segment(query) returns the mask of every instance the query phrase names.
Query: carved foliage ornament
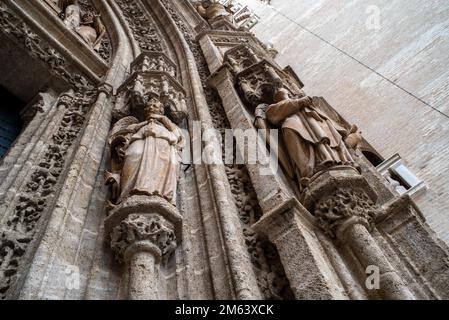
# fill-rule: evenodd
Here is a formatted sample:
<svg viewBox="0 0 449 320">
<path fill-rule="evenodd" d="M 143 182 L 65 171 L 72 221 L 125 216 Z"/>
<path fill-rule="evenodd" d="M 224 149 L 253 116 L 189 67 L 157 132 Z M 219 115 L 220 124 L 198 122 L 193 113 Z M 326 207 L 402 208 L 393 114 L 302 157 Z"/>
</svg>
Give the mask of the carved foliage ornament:
<svg viewBox="0 0 449 320">
<path fill-rule="evenodd" d="M 96 11 L 89 0 L 51 0 L 51 7 L 58 12 L 56 13 L 60 16 L 67 28 L 73 31 L 105 60 L 109 62 L 110 61 L 112 49 L 110 40 L 106 29 L 101 19 L 100 15 Z"/>
<path fill-rule="evenodd" d="M 168 255 L 176 249 L 176 237 L 172 227 L 164 218 L 157 214 L 133 214 L 129 216 L 113 229 L 111 236 L 111 248 L 115 251 L 120 262 L 124 262 L 126 255 L 128 249 L 132 249 L 132 245 L 136 244 L 139 242 L 148 241 L 159 250 L 158 255 L 161 256 Z"/>
<path fill-rule="evenodd" d="M 142 9 L 139 3 L 141 1 L 133 0 L 135 1 L 125 0 L 116 0 L 116 2 L 120 7 L 122 11 L 124 16 L 128 23 L 133 33 L 135 39 L 138 43 L 140 47 L 143 51 L 162 51 L 162 43 L 152 20 L 147 13 L 146 10 Z"/>
<path fill-rule="evenodd" d="M 258 204 L 257 196 L 252 186 L 249 175 L 245 166 L 241 165 L 226 165 L 225 169 L 239 214 L 244 234 L 245 242 L 247 246 L 258 282 L 259 286 L 267 299 L 287 299 L 292 297 L 291 290 L 276 249 L 273 245 L 258 235 L 252 230 L 251 225 L 261 217 L 261 210 Z M 207 84 L 207 80 L 210 75 L 206 60 L 199 44 L 195 39 L 191 31 L 172 7 L 170 1 L 166 0 L 161 0 L 185 38 L 195 58 L 203 88 L 214 126 L 223 136 L 226 128 L 230 128 L 228 121 L 219 97 L 215 90 L 211 89 Z M 225 151 L 221 154 L 225 155 Z"/>
<path fill-rule="evenodd" d="M 364 190 L 348 187 L 346 188 L 339 188 L 332 194 L 322 198 L 315 204 L 314 214 L 317 218 L 319 227 L 332 238 L 338 237 L 344 231 L 343 229 L 353 223 L 361 223 L 369 226 L 377 213 L 377 209 L 374 203 Z"/>
</svg>

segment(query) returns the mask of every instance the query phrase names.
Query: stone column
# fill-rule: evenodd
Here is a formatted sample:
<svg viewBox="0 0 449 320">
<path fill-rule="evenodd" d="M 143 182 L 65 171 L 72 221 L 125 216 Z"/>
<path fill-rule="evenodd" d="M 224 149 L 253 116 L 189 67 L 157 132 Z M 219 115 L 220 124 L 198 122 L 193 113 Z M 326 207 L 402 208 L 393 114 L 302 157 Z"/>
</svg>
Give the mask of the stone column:
<svg viewBox="0 0 449 320">
<path fill-rule="evenodd" d="M 165 199 L 155 196 L 138 195 L 130 197 L 110 211 L 110 215 L 105 221 L 106 234 L 110 236 L 111 247 L 117 255 L 117 259 L 126 266 L 128 281 L 128 300 L 157 300 L 166 295 L 159 291 L 159 266 L 162 259 L 169 256 L 176 248 L 181 238 L 181 217 L 176 208 Z"/>
<path fill-rule="evenodd" d="M 380 286 L 376 293 L 383 299 L 414 299 L 414 296 L 395 270 L 370 232 L 372 221 L 380 209 L 375 204 L 378 196 L 371 188 L 365 178 L 354 169 L 349 167 L 338 167 L 313 177 L 303 196 L 303 204 L 316 216 L 319 227 L 339 244 L 345 246 L 352 251 L 364 270 L 369 266 L 375 266 L 379 268 L 380 274 Z"/>
</svg>

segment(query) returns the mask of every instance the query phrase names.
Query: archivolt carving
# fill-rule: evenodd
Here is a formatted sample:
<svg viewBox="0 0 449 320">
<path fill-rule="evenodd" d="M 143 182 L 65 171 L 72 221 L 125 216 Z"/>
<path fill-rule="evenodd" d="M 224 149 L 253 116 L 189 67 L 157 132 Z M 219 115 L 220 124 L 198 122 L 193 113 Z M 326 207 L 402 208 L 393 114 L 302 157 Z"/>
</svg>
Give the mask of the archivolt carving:
<svg viewBox="0 0 449 320">
<path fill-rule="evenodd" d="M 239 215 L 243 230 L 245 240 L 259 285 L 266 299 L 293 299 L 294 297 L 289 286 L 289 282 L 285 275 L 284 270 L 275 246 L 265 238 L 255 232 L 251 226 L 259 220 L 262 214 L 255 191 L 253 190 L 249 175 L 246 169 L 243 165 L 226 166 L 226 171 L 230 184 L 232 193 L 237 207 L 239 211 Z"/>
<path fill-rule="evenodd" d="M 245 166 L 239 165 L 226 165 L 225 168 L 235 202 L 238 209 L 246 243 L 261 290 L 264 294 L 265 298 L 269 299 L 292 298 L 291 290 L 278 256 L 276 248 L 265 239 L 262 238 L 252 230 L 251 225 L 261 217 L 261 208 L 259 207 L 256 194 L 252 187 L 249 175 Z M 187 26 L 173 9 L 168 0 L 162 0 L 162 2 L 177 25 L 178 29 L 182 32 L 196 60 L 197 67 L 199 72 L 206 98 L 215 128 L 224 136 L 224 130 L 230 127 L 218 94 L 206 84 L 207 80 L 210 75 L 208 67 L 200 46 Z"/>
<path fill-rule="evenodd" d="M 140 7 L 139 1 L 133 0 L 116 0 L 116 2 L 120 7 L 122 11 L 124 16 L 133 32 L 135 39 L 139 44 L 140 48 L 144 51 L 162 51 L 162 44 L 157 31 L 154 27 L 154 24 L 145 11 L 145 10 Z"/>
</svg>

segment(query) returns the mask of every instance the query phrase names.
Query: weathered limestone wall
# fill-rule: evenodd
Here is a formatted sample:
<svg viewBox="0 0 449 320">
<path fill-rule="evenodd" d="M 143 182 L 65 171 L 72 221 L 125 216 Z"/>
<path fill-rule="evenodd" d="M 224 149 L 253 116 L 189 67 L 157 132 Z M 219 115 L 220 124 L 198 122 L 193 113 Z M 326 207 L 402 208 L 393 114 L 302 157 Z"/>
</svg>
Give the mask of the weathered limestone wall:
<svg viewBox="0 0 449 320">
<path fill-rule="evenodd" d="M 423 212 L 429 224 L 444 241 L 449 242 L 449 163 L 449 90 L 447 60 L 449 49 L 449 2 L 434 0 L 424 2 L 416 0 L 352 0 L 272 0 L 270 5 L 261 4 L 258 0 L 241 0 L 240 2 L 250 5 L 260 17 L 260 21 L 252 30 L 262 41 L 271 42 L 279 52 L 277 60 L 282 66 L 290 64 L 305 84 L 306 92 L 310 95 L 322 96 L 350 122 L 358 125 L 365 137 L 385 159 L 398 152 L 413 172 L 428 185 L 428 190 L 414 199 Z M 376 27 L 375 14 L 379 12 L 379 28 L 368 28 L 367 26 Z"/>
</svg>

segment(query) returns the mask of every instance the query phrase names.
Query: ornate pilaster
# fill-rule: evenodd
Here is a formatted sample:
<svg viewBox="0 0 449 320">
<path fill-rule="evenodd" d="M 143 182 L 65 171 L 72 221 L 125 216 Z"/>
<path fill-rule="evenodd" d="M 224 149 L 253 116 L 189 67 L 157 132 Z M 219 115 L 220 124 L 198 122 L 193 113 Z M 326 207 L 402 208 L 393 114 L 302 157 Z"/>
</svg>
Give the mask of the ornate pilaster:
<svg viewBox="0 0 449 320">
<path fill-rule="evenodd" d="M 0 189 L 0 220 L 2 224 L 0 231 L 0 251 L 7 253 L 0 257 L 0 299 L 8 298 L 13 295 L 19 282 L 21 274 L 28 267 L 26 263 L 33 252 L 33 242 L 42 230 L 50 214 L 49 210 L 54 202 L 55 196 L 58 192 L 57 185 L 60 181 L 68 157 L 85 123 L 86 117 L 92 103 L 92 96 L 70 90 L 61 95 L 54 106 L 54 110 L 45 114 L 45 122 L 40 119 L 30 127 L 26 129 L 24 136 L 18 139 L 32 139 L 46 145 L 38 150 L 28 150 L 18 149 L 17 158 L 12 152 L 10 157 L 16 157 L 17 162 L 27 161 L 20 165 L 21 170 L 13 169 L 5 173 Z M 13 188 L 17 188 L 15 192 L 4 192 Z"/>
</svg>

